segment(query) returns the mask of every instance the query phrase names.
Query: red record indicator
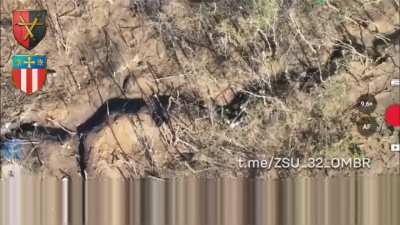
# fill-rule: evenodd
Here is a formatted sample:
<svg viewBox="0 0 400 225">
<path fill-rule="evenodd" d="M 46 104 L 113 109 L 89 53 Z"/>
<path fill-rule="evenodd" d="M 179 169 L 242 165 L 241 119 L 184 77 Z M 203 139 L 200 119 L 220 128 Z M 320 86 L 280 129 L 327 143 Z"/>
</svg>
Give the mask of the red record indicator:
<svg viewBox="0 0 400 225">
<path fill-rule="evenodd" d="M 400 104 L 396 104 L 389 106 L 386 111 L 386 120 L 388 124 L 396 128 L 400 128 Z"/>
</svg>

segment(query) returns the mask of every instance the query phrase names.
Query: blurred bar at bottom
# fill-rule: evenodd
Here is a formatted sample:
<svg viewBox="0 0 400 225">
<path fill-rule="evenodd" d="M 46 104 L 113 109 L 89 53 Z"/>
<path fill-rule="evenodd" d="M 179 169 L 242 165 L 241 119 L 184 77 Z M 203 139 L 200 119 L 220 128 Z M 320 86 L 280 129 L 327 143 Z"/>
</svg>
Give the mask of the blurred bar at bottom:
<svg viewBox="0 0 400 225">
<path fill-rule="evenodd" d="M 205 178 L 183 177 L 167 179 L 152 178 L 132 179 L 91 179 L 84 182 L 79 178 L 48 179 L 32 176 L 25 176 L 17 181 L 14 177 L 0 180 L 0 225 L 396 225 L 400 224 L 400 179 L 398 175 L 387 176 L 365 177 L 310 178 L 302 177 L 278 180 L 234 178 Z"/>
</svg>

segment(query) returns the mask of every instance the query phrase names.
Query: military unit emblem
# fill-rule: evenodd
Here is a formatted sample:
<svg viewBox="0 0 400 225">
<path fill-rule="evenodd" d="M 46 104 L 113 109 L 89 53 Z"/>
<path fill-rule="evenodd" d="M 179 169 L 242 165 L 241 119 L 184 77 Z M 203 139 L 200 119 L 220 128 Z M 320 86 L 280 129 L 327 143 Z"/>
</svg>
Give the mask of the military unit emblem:
<svg viewBox="0 0 400 225">
<path fill-rule="evenodd" d="M 16 88 L 27 94 L 31 94 L 42 89 L 46 81 L 47 67 L 47 58 L 45 55 L 32 54 L 28 55 L 15 55 L 12 59 L 12 78 Z M 31 50 L 37 46 L 43 39 L 46 33 L 46 24 L 47 10 L 17 10 L 13 12 L 13 33 L 16 41 L 27 50 Z"/>
<path fill-rule="evenodd" d="M 29 50 L 30 50 L 37 46 L 40 42 L 45 36 L 46 32 L 46 18 L 47 12 L 44 10 L 35 10 L 23 11 L 18 10 L 13 12 L 13 33 L 16 40 L 20 45 Z"/>
<path fill-rule="evenodd" d="M 12 77 L 16 87 L 20 90 L 28 94 L 31 94 L 39 90 L 41 90 L 45 83 L 47 70 L 46 69 L 46 64 L 47 60 L 46 56 L 38 55 L 31 56 L 27 55 L 17 55 L 13 57 L 12 64 L 13 69 L 12 70 Z"/>
</svg>

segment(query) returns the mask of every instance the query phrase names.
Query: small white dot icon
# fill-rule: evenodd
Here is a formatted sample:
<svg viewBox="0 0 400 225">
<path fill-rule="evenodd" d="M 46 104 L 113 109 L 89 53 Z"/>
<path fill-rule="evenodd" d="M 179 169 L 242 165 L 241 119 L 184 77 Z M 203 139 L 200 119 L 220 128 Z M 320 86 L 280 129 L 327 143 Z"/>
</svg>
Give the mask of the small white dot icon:
<svg viewBox="0 0 400 225">
<path fill-rule="evenodd" d="M 391 81 L 391 86 L 394 87 L 399 87 L 400 85 L 400 79 L 394 79 L 392 80 Z"/>
<path fill-rule="evenodd" d="M 400 144 L 392 144 L 391 147 L 391 151 L 394 152 L 400 152 Z"/>
</svg>

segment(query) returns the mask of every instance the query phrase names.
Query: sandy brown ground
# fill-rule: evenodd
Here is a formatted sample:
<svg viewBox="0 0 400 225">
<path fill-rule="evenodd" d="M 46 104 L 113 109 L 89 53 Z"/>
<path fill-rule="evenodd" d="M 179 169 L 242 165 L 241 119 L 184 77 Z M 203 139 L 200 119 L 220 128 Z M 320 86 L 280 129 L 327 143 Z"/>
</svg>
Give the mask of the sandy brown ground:
<svg viewBox="0 0 400 225">
<path fill-rule="evenodd" d="M 247 170 L 238 167 L 238 159 L 261 159 L 277 156 L 300 158 L 320 157 L 335 158 L 368 157 L 373 160 L 373 167 L 362 171 L 369 174 L 399 173 L 399 155 L 389 151 L 389 144 L 399 140 L 399 131 L 393 130 L 384 122 L 384 112 L 387 106 L 399 101 L 400 93 L 389 86 L 390 80 L 399 76 L 399 0 L 367 1 L 336 1 L 320 5 L 311 0 L 294 3 L 290 1 L 257 0 L 255 5 L 240 0 L 200 1 L 177 0 L 107 1 L 88 0 L 60 1 L 2 1 L 1 71 L 2 136 L 12 133 L 19 124 L 29 123 L 66 130 L 72 137 L 62 141 L 46 140 L 30 135 L 31 139 L 39 139 L 39 143 L 25 148 L 28 156 L 24 164 L 46 175 L 80 174 L 79 160 L 86 160 L 86 170 L 90 176 L 136 176 L 146 174 L 161 176 L 178 173 L 212 174 L 282 176 L 293 174 L 349 174 L 354 170 Z M 47 36 L 33 52 L 47 54 L 49 71 L 45 89 L 29 97 L 14 89 L 10 75 L 12 54 L 28 54 L 26 50 L 16 44 L 12 36 L 11 10 L 24 8 L 47 9 L 49 14 Z M 117 113 L 86 135 L 84 157 L 79 156 L 78 128 L 106 101 L 114 98 L 144 100 L 147 105 L 134 114 Z M 360 96 L 367 93 L 374 94 L 379 106 L 370 116 L 377 117 L 380 131 L 367 138 L 358 133 L 356 123 L 364 115 L 353 107 Z M 159 125 L 153 118 L 156 96 L 170 96 L 169 102 L 165 107 L 169 120 Z"/>
</svg>

